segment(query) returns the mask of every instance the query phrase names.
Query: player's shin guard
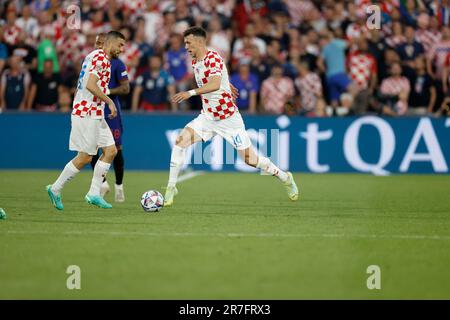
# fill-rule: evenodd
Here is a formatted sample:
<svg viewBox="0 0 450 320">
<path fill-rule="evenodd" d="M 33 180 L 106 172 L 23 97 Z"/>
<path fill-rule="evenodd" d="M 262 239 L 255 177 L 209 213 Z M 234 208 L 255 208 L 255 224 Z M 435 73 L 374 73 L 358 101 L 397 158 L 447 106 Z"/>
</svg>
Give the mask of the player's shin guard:
<svg viewBox="0 0 450 320">
<path fill-rule="evenodd" d="M 92 180 L 90 189 L 88 193 L 88 195 L 95 196 L 100 196 L 100 189 L 104 179 L 110 167 L 110 164 L 102 161 L 98 159 L 96 166 L 95 166 Z"/>
<path fill-rule="evenodd" d="M 288 177 L 287 173 L 283 171 L 273 164 L 268 158 L 259 155 L 258 159 L 257 168 L 261 169 L 264 172 L 271 175 L 275 176 L 281 180 L 282 182 L 286 182 L 288 178 Z"/>
<path fill-rule="evenodd" d="M 54 194 L 59 195 L 65 184 L 73 178 L 79 171 L 73 164 L 71 160 L 69 163 L 68 162 L 58 178 L 52 185 L 51 190 Z"/>
<path fill-rule="evenodd" d="M 124 171 L 124 161 L 123 154 L 121 149 L 119 149 L 114 159 L 113 163 L 116 179 L 116 185 L 122 185 L 123 181 Z"/>
<path fill-rule="evenodd" d="M 169 179 L 168 183 L 168 187 L 174 187 L 176 184 L 179 172 L 184 162 L 185 156 L 185 148 L 180 147 L 176 145 L 175 145 L 172 150 L 171 156 L 170 167 Z"/>
</svg>

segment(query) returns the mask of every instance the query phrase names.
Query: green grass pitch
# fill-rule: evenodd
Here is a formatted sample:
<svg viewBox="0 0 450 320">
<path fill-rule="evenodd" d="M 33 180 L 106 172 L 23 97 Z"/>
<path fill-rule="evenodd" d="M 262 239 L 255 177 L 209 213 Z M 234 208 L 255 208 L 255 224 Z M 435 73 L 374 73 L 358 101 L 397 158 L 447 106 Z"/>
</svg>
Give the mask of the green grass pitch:
<svg viewBox="0 0 450 320">
<path fill-rule="evenodd" d="M 163 190 L 168 172 L 125 172 L 126 202 L 108 210 L 99 209 L 84 203 L 84 196 L 89 187 L 91 172 L 85 170 L 66 186 L 63 195 L 65 210 L 61 213 L 52 208 L 44 187 L 56 179 L 59 171 L 0 171 L 0 207 L 4 208 L 8 216 L 6 220 L 0 220 L 0 299 L 117 299 L 450 299 L 450 176 L 413 175 L 381 177 L 347 174 L 325 175 L 295 174 L 302 195 L 298 202 L 289 202 L 282 186 L 275 178 L 256 174 L 208 173 L 180 183 L 175 205 L 156 214 L 145 214 L 139 204 L 140 194 L 149 189 Z M 369 265 L 379 265 L 381 272 L 381 290 L 369 290 L 366 285 Z M 78 265 L 81 270 L 81 290 L 67 290 L 68 265 Z M 112 202 L 112 193 L 105 197 Z"/>
</svg>

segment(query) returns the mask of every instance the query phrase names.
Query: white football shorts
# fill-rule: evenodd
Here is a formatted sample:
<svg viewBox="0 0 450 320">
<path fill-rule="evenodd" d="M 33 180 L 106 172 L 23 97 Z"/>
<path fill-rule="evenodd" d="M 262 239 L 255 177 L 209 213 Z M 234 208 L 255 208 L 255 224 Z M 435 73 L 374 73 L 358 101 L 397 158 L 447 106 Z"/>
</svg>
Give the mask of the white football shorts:
<svg viewBox="0 0 450 320">
<path fill-rule="evenodd" d="M 239 112 L 235 112 L 232 116 L 223 120 L 211 120 L 201 113 L 194 119 L 185 126 L 192 129 L 201 137 L 203 141 L 207 141 L 213 138 L 216 134 L 220 136 L 230 143 L 236 150 L 244 150 L 251 146 L 251 142 L 246 130 L 241 114 Z"/>
<path fill-rule="evenodd" d="M 84 152 L 90 155 L 96 155 L 98 148 L 108 147 L 115 144 L 112 133 L 105 119 L 92 119 L 88 117 L 83 118 L 73 115 L 71 117 L 71 128 L 69 148 L 72 151 Z"/>
</svg>

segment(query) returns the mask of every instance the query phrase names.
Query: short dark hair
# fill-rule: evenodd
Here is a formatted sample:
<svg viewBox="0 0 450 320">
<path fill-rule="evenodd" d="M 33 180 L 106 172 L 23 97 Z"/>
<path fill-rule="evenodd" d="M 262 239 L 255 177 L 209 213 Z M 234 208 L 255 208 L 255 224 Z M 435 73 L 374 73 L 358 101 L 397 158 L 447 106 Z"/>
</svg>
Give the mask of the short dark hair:
<svg viewBox="0 0 450 320">
<path fill-rule="evenodd" d="M 125 40 L 126 40 L 124 35 L 121 32 L 117 31 L 116 31 L 112 30 L 114 31 L 110 31 L 106 34 L 106 38 L 105 41 L 109 41 L 110 40 L 119 38 Z"/>
<path fill-rule="evenodd" d="M 193 36 L 197 36 L 202 37 L 206 39 L 206 32 L 202 27 L 196 26 L 194 26 L 187 29 L 183 32 L 183 37 L 186 37 L 192 34 Z"/>
</svg>

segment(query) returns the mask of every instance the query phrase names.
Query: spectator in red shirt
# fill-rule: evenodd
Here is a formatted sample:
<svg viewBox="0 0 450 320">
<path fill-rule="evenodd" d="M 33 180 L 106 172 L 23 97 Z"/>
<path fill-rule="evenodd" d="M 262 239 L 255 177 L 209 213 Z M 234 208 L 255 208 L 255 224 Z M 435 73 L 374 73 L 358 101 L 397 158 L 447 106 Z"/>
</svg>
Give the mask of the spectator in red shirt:
<svg viewBox="0 0 450 320">
<path fill-rule="evenodd" d="M 357 50 L 349 54 L 347 58 L 347 63 L 350 77 L 355 85 L 356 89 L 356 94 L 354 99 L 353 110 L 354 113 L 359 115 L 364 114 L 368 110 L 370 99 L 376 87 L 378 79 L 377 76 L 377 63 L 375 58 L 370 54 L 367 40 L 363 38 L 359 38 L 356 42 Z"/>
<path fill-rule="evenodd" d="M 321 80 L 317 74 L 309 70 L 309 65 L 307 61 L 303 61 L 298 64 L 299 77 L 295 80 L 295 84 L 300 94 L 300 100 L 301 114 L 307 116 L 312 116 L 321 117 L 325 116 L 325 102 L 323 98 L 323 90 Z"/>
<path fill-rule="evenodd" d="M 383 114 L 394 116 L 400 115 L 404 115 L 407 111 L 408 107 L 408 101 L 410 90 L 410 83 L 408 79 L 402 75 L 402 69 L 400 63 L 397 62 L 392 64 L 390 71 L 391 71 L 391 76 L 383 80 L 380 90 L 381 94 L 381 100 L 385 103 L 382 110 Z"/>
<path fill-rule="evenodd" d="M 250 21 L 250 18 L 253 13 L 257 13 L 260 15 L 265 16 L 268 12 L 266 4 L 264 0 L 244 0 L 236 4 L 233 14 L 233 19 L 237 22 L 237 26 L 238 36 L 243 36 L 245 28 Z"/>
<path fill-rule="evenodd" d="M 283 76 L 283 67 L 279 64 L 277 64 L 272 67 L 271 72 L 271 76 L 265 80 L 262 84 L 261 94 L 261 102 L 263 110 L 267 113 L 278 114 L 282 114 L 286 112 L 286 107 L 288 103 L 292 102 L 292 97 L 293 99 L 295 93 L 293 81 L 289 78 Z"/>
</svg>

